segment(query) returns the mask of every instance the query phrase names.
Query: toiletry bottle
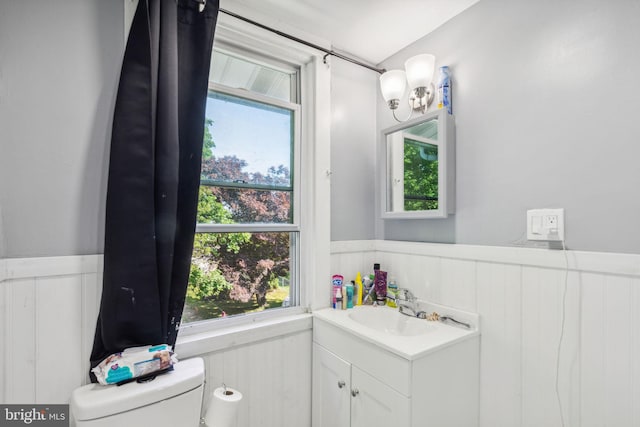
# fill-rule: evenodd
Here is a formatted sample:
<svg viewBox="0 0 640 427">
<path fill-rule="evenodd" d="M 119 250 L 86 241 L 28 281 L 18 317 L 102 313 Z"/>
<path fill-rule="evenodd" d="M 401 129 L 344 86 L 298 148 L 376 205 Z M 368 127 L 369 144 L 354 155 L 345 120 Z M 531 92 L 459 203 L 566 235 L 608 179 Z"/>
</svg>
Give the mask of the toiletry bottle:
<svg viewBox="0 0 640 427">
<path fill-rule="evenodd" d="M 443 66 L 439 68 L 440 75 L 439 73 L 438 87 L 437 91 L 438 95 L 438 108 L 447 108 L 448 114 L 452 114 L 452 107 L 451 74 L 448 66 Z"/>
<path fill-rule="evenodd" d="M 398 297 L 398 287 L 394 278 L 392 277 L 389 281 L 387 289 L 387 306 L 391 307 L 392 308 L 397 308 L 396 298 Z"/>
<path fill-rule="evenodd" d="M 376 305 L 386 305 L 387 285 L 387 272 L 380 270 L 376 270 L 375 275 L 375 281 L 374 283 L 376 295 Z"/>
<path fill-rule="evenodd" d="M 373 282 L 371 274 L 369 277 L 365 277 L 363 286 L 363 290 L 362 305 L 371 305 L 375 298 Z"/>
<path fill-rule="evenodd" d="M 343 283 L 344 277 L 341 275 L 337 275 L 337 274 L 332 276 L 332 306 L 334 309 L 337 308 L 341 308 L 341 305 L 337 303 L 337 297 L 338 291 L 341 291 Z"/>
<path fill-rule="evenodd" d="M 336 291 L 336 302 L 334 308 L 338 309 L 342 309 L 343 303 L 342 289 L 340 286 Z"/>
<path fill-rule="evenodd" d="M 347 297 L 346 308 L 349 309 L 353 308 L 354 304 L 354 300 L 355 282 L 351 280 L 351 283 L 346 286 L 347 293 Z"/>
<path fill-rule="evenodd" d="M 362 305 L 363 295 L 363 286 L 361 274 L 362 273 L 358 272 L 356 278 L 355 283 L 356 287 L 355 292 L 355 305 Z"/>
<path fill-rule="evenodd" d="M 347 309 L 347 286 L 344 284 L 343 283 L 342 290 L 342 309 L 345 310 Z"/>
<path fill-rule="evenodd" d="M 379 290 L 376 281 L 378 273 L 380 270 L 380 264 L 378 263 L 374 263 L 373 268 L 373 273 L 370 277 L 372 281 L 373 289 L 373 291 L 371 297 L 374 305 L 378 305 L 378 294 Z M 386 296 L 386 290 L 385 292 L 385 298 Z"/>
</svg>

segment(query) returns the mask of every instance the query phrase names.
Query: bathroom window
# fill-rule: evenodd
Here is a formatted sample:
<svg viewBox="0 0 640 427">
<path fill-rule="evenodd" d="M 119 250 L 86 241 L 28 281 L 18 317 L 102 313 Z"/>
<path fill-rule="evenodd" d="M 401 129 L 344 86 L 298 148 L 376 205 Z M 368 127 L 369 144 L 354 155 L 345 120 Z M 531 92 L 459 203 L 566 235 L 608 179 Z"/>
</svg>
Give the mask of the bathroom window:
<svg viewBox="0 0 640 427">
<path fill-rule="evenodd" d="M 207 105 L 195 242 L 183 319 L 184 324 L 283 309 L 299 305 L 299 244 L 301 229 L 299 218 L 301 206 L 299 195 L 300 111 L 298 100 L 299 69 L 256 55 L 214 49 Z"/>
</svg>

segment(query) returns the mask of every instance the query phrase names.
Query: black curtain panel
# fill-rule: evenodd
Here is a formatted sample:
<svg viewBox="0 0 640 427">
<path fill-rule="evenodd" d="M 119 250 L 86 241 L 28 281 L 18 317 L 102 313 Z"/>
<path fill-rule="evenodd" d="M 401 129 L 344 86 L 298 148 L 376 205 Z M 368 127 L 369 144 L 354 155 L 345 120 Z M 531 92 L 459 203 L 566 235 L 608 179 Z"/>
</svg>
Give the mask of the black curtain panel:
<svg viewBox="0 0 640 427">
<path fill-rule="evenodd" d="M 202 11 L 199 0 L 140 0 L 132 24 L 123 61 L 113 121 L 106 210 L 103 291 L 91 358 L 92 368 L 109 355 L 129 347 L 166 343 L 174 346 L 181 319 L 188 279 L 195 228 L 210 58 L 220 0 L 207 0 Z"/>
</svg>

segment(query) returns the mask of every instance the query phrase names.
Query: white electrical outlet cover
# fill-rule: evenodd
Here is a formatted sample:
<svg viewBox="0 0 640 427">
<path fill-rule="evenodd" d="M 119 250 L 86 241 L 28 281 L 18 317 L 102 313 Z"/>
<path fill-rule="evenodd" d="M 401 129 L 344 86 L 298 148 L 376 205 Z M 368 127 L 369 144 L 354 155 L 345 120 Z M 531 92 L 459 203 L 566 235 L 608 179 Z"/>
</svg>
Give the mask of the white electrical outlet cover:
<svg viewBox="0 0 640 427">
<path fill-rule="evenodd" d="M 560 208 L 558 209 L 533 209 L 527 211 L 527 239 L 541 241 L 564 241 L 564 209 Z"/>
</svg>

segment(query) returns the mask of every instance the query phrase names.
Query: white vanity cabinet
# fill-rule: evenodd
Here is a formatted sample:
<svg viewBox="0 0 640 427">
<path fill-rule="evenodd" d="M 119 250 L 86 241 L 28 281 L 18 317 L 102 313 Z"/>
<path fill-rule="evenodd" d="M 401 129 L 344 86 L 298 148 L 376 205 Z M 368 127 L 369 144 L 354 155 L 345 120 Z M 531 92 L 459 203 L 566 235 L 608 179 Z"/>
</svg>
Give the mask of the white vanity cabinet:
<svg viewBox="0 0 640 427">
<path fill-rule="evenodd" d="M 314 342 L 313 349 L 313 427 L 351 427 L 396 426 L 409 425 L 409 415 L 410 399 L 404 396 L 362 370 L 339 357 L 318 344 Z"/>
<path fill-rule="evenodd" d="M 367 337 L 332 321 L 333 312 L 325 315 L 314 316 L 313 347 L 312 427 L 472 427 L 478 425 L 479 339 L 477 332 L 454 342 L 411 357 L 380 345 Z M 418 339 L 430 339 L 426 336 Z"/>
<path fill-rule="evenodd" d="M 351 365 L 347 362 L 317 344 L 313 342 L 312 393 L 312 425 L 316 427 L 350 427 L 350 421 Z"/>
</svg>

